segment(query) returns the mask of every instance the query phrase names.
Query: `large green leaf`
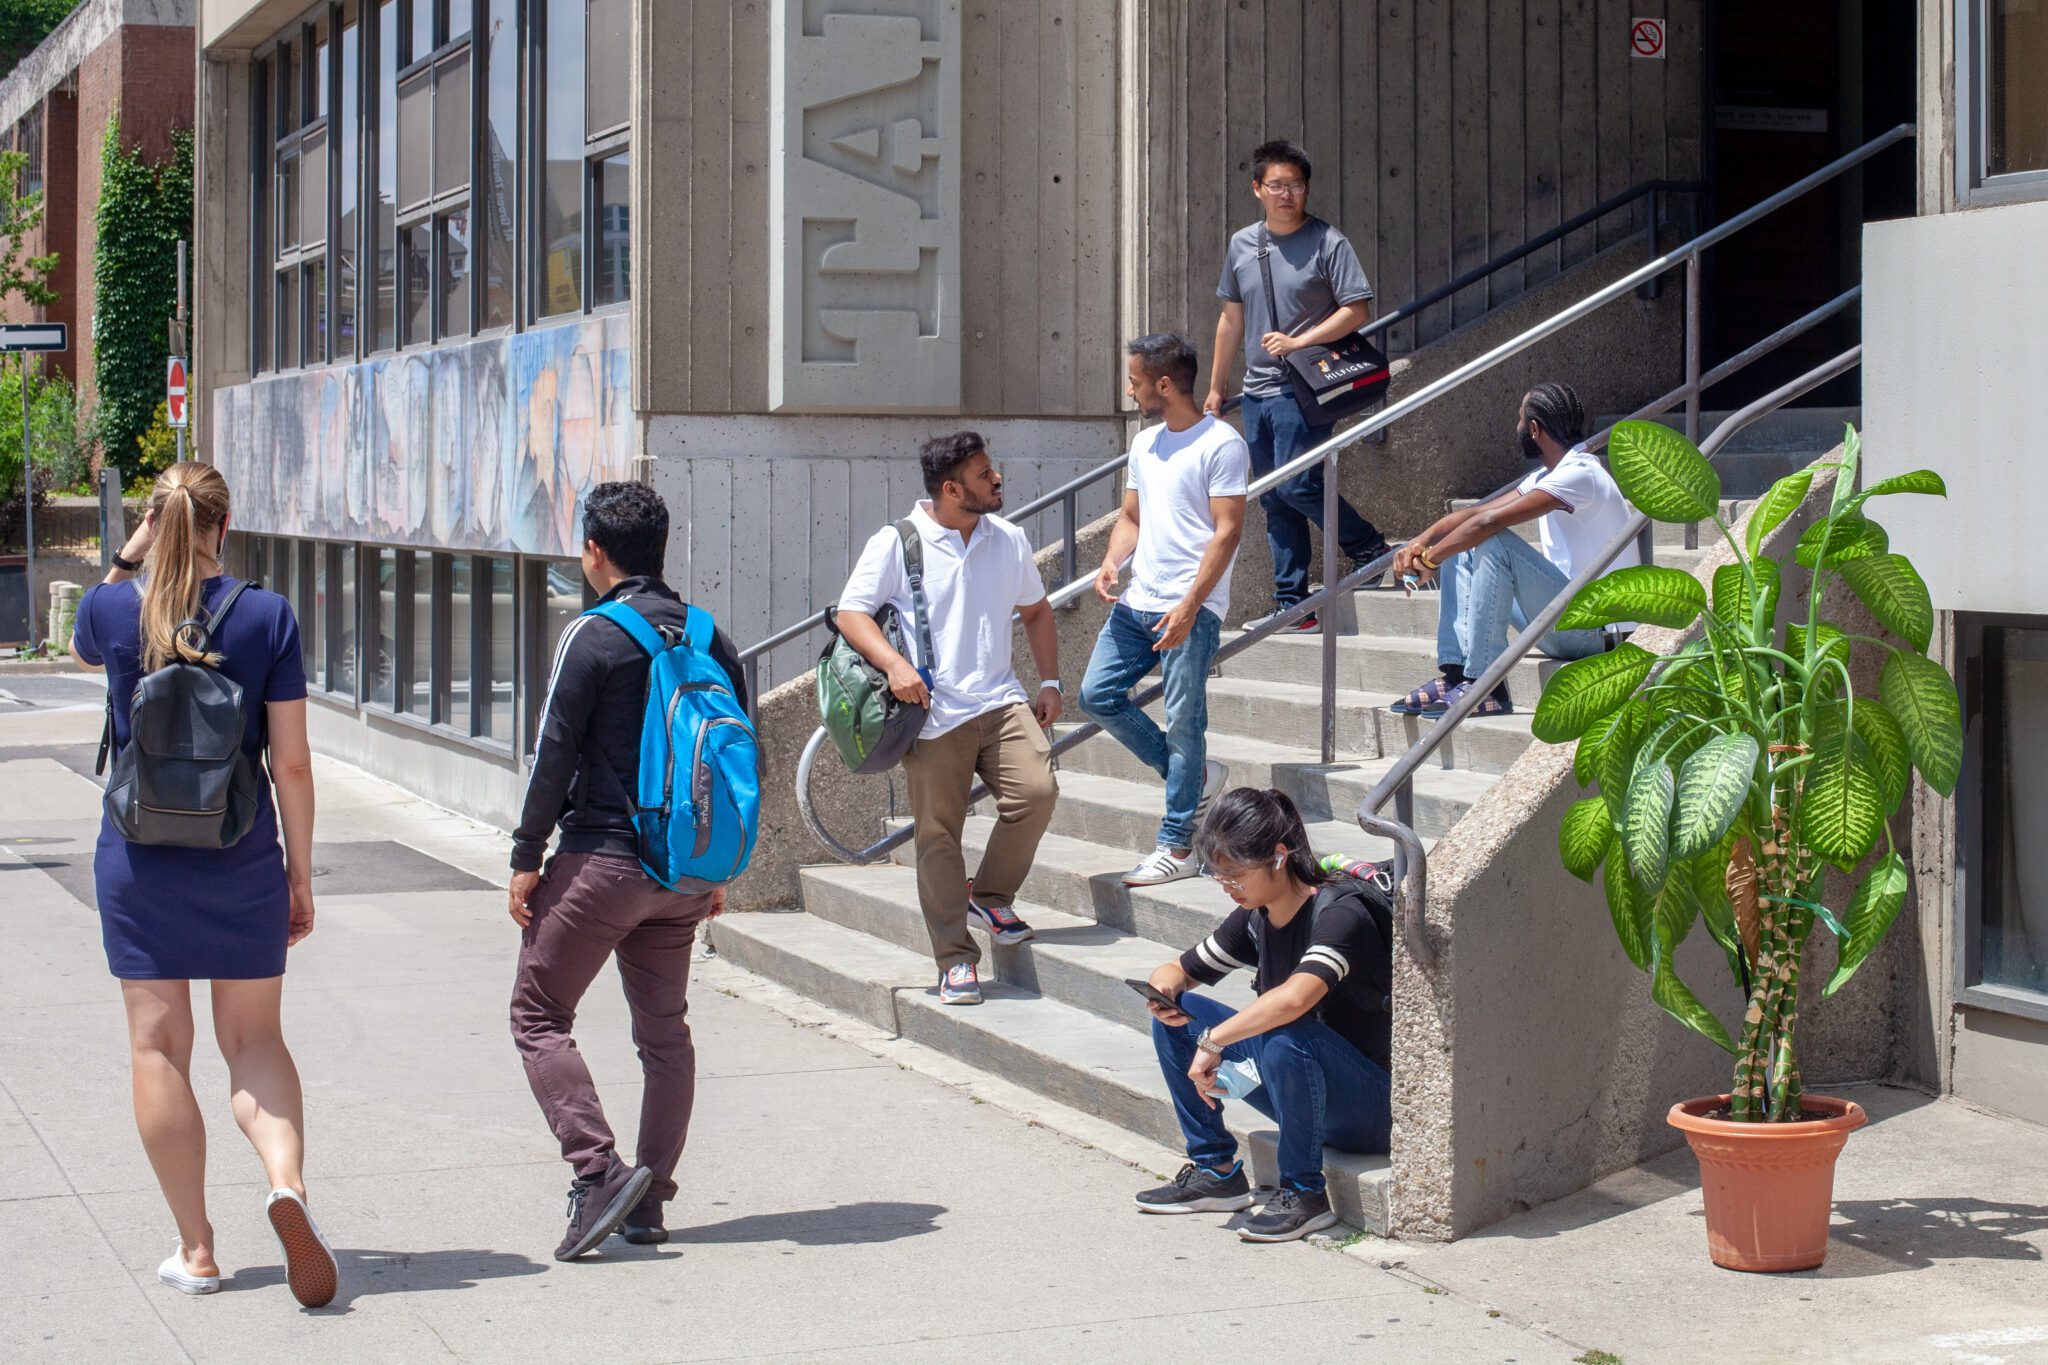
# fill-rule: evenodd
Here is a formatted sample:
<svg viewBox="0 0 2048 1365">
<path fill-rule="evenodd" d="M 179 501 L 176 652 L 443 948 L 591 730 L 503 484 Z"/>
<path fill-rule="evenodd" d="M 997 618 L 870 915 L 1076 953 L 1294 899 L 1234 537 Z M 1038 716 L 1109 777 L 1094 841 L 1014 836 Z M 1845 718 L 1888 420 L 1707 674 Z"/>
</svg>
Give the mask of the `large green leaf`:
<svg viewBox="0 0 2048 1365">
<path fill-rule="evenodd" d="M 1638 509 L 1655 521 L 1682 524 L 1710 519 L 1717 514 L 1722 491 L 1719 476 L 1694 445 L 1681 434 L 1660 424 L 1644 421 L 1626 421 L 1615 425 L 1609 438 L 1608 455 L 1609 468 L 1625 496 Z"/>
<path fill-rule="evenodd" d="M 1613 841 L 1614 833 L 1605 802 L 1598 797 L 1578 800 L 1566 813 L 1559 832 L 1560 857 L 1565 867 L 1577 878 L 1590 883 Z"/>
<path fill-rule="evenodd" d="M 1704 607 L 1707 598 L 1697 579 L 1686 571 L 1665 566 L 1639 565 L 1616 570 L 1598 579 L 1579 592 L 1557 624 L 1559 630 L 1592 629 L 1619 622 L 1636 622 L 1675 628 L 1690 626 Z"/>
<path fill-rule="evenodd" d="M 1832 657 L 1844 665 L 1850 661 L 1850 647 L 1844 633 L 1832 623 L 1819 622 L 1813 630 L 1815 645 L 1810 661 L 1808 656 L 1807 627 L 1802 624 L 1788 625 L 1786 633 L 1786 653 L 1807 664 L 1816 680 L 1813 684 L 1823 696 L 1832 697 L 1839 692 L 1842 682 L 1842 673 L 1831 667 L 1822 668 L 1823 662 Z"/>
<path fill-rule="evenodd" d="M 1889 553 L 1856 559 L 1840 565 L 1839 573 L 1882 625 L 1924 653 L 1932 637 L 1933 611 L 1929 591 L 1921 576 L 1905 556 Z"/>
<path fill-rule="evenodd" d="M 1671 809 L 1676 785 L 1671 769 L 1662 762 L 1641 756 L 1629 785 L 1622 834 L 1630 868 L 1645 892 L 1653 894 L 1664 886 L 1668 871 Z"/>
<path fill-rule="evenodd" d="M 1694 865 L 1689 861 L 1671 859 L 1664 883 L 1652 898 L 1651 919 L 1656 951 L 1663 954 L 1673 951 L 1689 934 L 1700 913 Z"/>
<path fill-rule="evenodd" d="M 1611 737 L 1632 755 L 1634 745 L 1640 740 L 1648 711 L 1647 704 L 1638 698 L 1619 709 L 1592 722 L 1578 741 L 1574 757 L 1574 776 L 1582 788 L 1591 785 L 1599 773 L 1598 765 Z"/>
<path fill-rule="evenodd" d="M 1716 568 L 1713 575 L 1713 598 L 1715 614 L 1723 621 L 1745 632 L 1749 631 L 1755 602 L 1741 564 L 1731 563 Z M 1781 568 L 1775 560 L 1759 559 L 1753 562 L 1753 569 L 1766 606 L 1765 626 L 1768 630 L 1775 621 L 1781 593 Z"/>
<path fill-rule="evenodd" d="M 1860 697 L 1855 700 L 1852 726 L 1868 747 L 1873 768 L 1878 775 L 1888 814 L 1897 811 L 1909 787 L 1912 761 L 1911 752 L 1903 732 L 1895 718 L 1877 699 Z"/>
<path fill-rule="evenodd" d="M 1827 544 L 1826 568 L 1835 568 L 1849 561 L 1886 553 L 1889 549 L 1888 537 L 1881 526 L 1858 513 L 1850 512 L 1830 520 L 1817 521 L 1803 533 L 1795 549 L 1795 560 L 1799 565 L 1809 568 L 1820 567 L 1821 545 L 1824 538 Z"/>
<path fill-rule="evenodd" d="M 1628 784 L 1635 767 L 1635 758 L 1651 731 L 1652 710 L 1644 698 L 1632 699 L 1618 714 L 1625 719 L 1611 733 L 1599 757 L 1596 772 L 1602 797 L 1608 805 L 1613 823 L 1619 826 L 1625 816 Z"/>
<path fill-rule="evenodd" d="M 1639 891 L 1629 870 L 1626 855 L 1620 842 L 1616 841 L 1610 847 L 1602 872 L 1603 888 L 1612 920 L 1620 943 L 1632 963 L 1641 970 L 1648 970 L 1651 960 L 1652 931 L 1650 898 Z"/>
<path fill-rule="evenodd" d="M 1852 501 L 1852 505 L 1859 505 L 1874 497 L 1906 493 L 1946 497 L 1946 483 L 1936 471 L 1923 469 L 1885 479 L 1861 492 Z"/>
<path fill-rule="evenodd" d="M 1939 665 L 1920 655 L 1895 650 L 1884 666 L 1880 678 L 1880 698 L 1903 734 L 1914 763 L 1930 786 L 1944 798 L 1952 794 L 1960 773 L 1963 743 L 1959 701 L 1952 679 Z"/>
<path fill-rule="evenodd" d="M 1824 859 L 1847 868 L 1867 854 L 1881 832 L 1886 813 L 1883 789 L 1863 738 L 1838 722 L 1824 726 L 1816 738 L 1814 763 L 1806 770 L 1806 789 L 1802 805 L 1800 831 L 1808 847 Z"/>
<path fill-rule="evenodd" d="M 1535 738 L 1557 744 L 1581 736 L 1594 721 L 1620 707 L 1638 688 L 1657 662 L 1657 657 L 1636 644 L 1627 641 L 1615 649 L 1566 664 L 1549 681 L 1540 698 L 1531 724 Z"/>
<path fill-rule="evenodd" d="M 1735 1045 L 1719 1020 L 1690 990 L 1676 974 L 1669 950 L 1659 953 L 1654 972 L 1651 991 L 1653 1001 L 1680 1023 L 1694 1030 L 1731 1054 L 1736 1052 Z"/>
<path fill-rule="evenodd" d="M 1716 848 L 1693 860 L 1695 896 L 1698 900 L 1702 919 L 1711 935 L 1727 956 L 1732 978 L 1740 985 L 1745 981 L 1741 961 L 1743 950 L 1731 900 L 1726 885 L 1727 863 L 1734 836 L 1733 830 Z"/>
<path fill-rule="evenodd" d="M 1824 989 L 1824 995 L 1832 995 L 1844 984 L 1881 941 L 1903 904 L 1909 881 L 1903 858 L 1893 850 L 1879 860 L 1853 895 L 1842 921 L 1848 932 L 1848 938 L 1837 945 L 1837 969 Z"/>
<path fill-rule="evenodd" d="M 1751 510 L 1746 533 L 1746 545 L 1749 556 L 1756 560 L 1765 538 L 1791 515 L 1805 499 L 1811 487 L 1813 470 L 1803 469 L 1781 478 L 1764 495 Z"/>
<path fill-rule="evenodd" d="M 1740 812 L 1747 797 L 1760 749 L 1756 741 L 1746 734 L 1724 734 L 1713 737 L 1683 762 L 1677 781 L 1671 832 L 1671 857 L 1688 860 L 1719 844 Z"/>
</svg>

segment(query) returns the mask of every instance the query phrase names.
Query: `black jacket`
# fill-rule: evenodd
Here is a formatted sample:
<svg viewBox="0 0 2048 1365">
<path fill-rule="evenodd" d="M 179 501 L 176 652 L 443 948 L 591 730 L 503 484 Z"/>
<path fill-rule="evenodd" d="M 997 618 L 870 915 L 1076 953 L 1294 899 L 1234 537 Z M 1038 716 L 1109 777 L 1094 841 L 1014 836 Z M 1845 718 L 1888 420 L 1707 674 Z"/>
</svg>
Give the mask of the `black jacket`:
<svg viewBox="0 0 2048 1365">
<path fill-rule="evenodd" d="M 542 866 L 551 834 L 560 824 L 559 852 L 596 852 L 637 857 L 637 842 L 630 818 L 630 794 L 637 786 L 640 741 L 649 671 L 649 657 L 617 624 L 597 617 L 581 616 L 564 631 L 553 662 L 528 789 L 510 857 L 514 871 L 536 871 Z M 618 584 L 601 601 L 626 601 L 654 626 L 682 629 L 686 605 L 657 577 L 629 577 Z M 741 707 L 749 705 L 743 669 L 730 638 L 716 629 L 710 653 L 729 676 Z"/>
</svg>

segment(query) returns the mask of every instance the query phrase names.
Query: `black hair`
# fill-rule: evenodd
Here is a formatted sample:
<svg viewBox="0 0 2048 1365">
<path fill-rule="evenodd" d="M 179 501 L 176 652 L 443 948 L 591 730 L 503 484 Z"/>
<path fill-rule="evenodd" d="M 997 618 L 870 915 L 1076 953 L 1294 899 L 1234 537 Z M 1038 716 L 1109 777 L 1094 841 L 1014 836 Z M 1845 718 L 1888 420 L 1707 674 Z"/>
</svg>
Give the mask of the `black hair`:
<svg viewBox="0 0 2048 1365">
<path fill-rule="evenodd" d="M 1570 386 L 1557 382 L 1543 382 L 1531 387 L 1525 398 L 1525 409 L 1530 419 L 1561 444 L 1570 447 L 1585 441 L 1587 421 L 1582 404 Z"/>
<path fill-rule="evenodd" d="M 963 430 L 948 435 L 931 438 L 923 443 L 919 451 L 924 487 L 933 500 L 939 499 L 945 481 L 958 481 L 961 468 L 975 455 L 986 452 L 986 443 L 978 432 Z"/>
<path fill-rule="evenodd" d="M 657 577 L 662 573 L 669 530 L 669 513 L 663 498 L 651 488 L 638 482 L 615 481 L 598 484 L 585 499 L 583 523 L 585 539 L 598 545 L 616 567 L 629 576 Z"/>
<path fill-rule="evenodd" d="M 1211 867 L 1250 867 L 1270 864 L 1277 847 L 1287 846 L 1286 870 L 1297 882 L 1315 887 L 1330 879 L 1313 856 L 1299 811 L 1291 799 L 1281 790 L 1241 787 L 1227 791 L 1218 797 L 1195 837 L 1195 854 L 1203 865 Z"/>
<path fill-rule="evenodd" d="M 1141 358 L 1143 371 L 1151 380 L 1167 376 L 1182 393 L 1192 395 L 1199 369 L 1198 355 L 1194 347 L 1185 337 L 1171 333 L 1154 333 L 1138 337 L 1127 343 L 1128 354 Z"/>
<path fill-rule="evenodd" d="M 1297 143 L 1288 139 L 1274 139 L 1259 145 L 1252 154 L 1253 179 L 1263 182 L 1270 167 L 1276 163 L 1293 166 L 1305 182 L 1312 179 L 1311 163 L 1305 150 Z"/>
</svg>

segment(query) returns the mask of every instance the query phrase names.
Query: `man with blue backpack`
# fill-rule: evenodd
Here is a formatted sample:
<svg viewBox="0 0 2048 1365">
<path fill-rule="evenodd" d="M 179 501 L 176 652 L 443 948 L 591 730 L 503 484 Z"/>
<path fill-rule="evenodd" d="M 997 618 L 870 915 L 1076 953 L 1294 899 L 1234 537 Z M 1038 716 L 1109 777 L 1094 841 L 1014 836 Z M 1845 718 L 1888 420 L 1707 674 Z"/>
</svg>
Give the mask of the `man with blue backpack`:
<svg viewBox="0 0 2048 1365">
<path fill-rule="evenodd" d="M 575 1174 L 558 1261 L 580 1257 L 618 1229 L 635 1244 L 666 1241 L 662 1207 L 678 1190 L 672 1177 L 685 1143 L 694 1095 L 695 1055 L 687 1018 L 687 980 L 697 929 L 723 909 L 723 886 L 745 868 L 758 826 L 758 758 L 742 667 L 730 640 L 702 609 L 686 605 L 661 579 L 670 518 L 660 495 L 638 482 L 609 482 L 593 488 L 585 503 L 582 569 L 601 601 L 565 629 L 553 661 L 526 800 L 514 839 L 508 909 L 523 935 L 511 1005 L 511 1029 L 531 1086 Z M 645 1080 L 634 1162 L 623 1161 L 571 1029 L 580 1000 L 609 957 L 616 956 Z M 561 836 L 551 859 L 546 846 L 558 825 Z"/>
</svg>

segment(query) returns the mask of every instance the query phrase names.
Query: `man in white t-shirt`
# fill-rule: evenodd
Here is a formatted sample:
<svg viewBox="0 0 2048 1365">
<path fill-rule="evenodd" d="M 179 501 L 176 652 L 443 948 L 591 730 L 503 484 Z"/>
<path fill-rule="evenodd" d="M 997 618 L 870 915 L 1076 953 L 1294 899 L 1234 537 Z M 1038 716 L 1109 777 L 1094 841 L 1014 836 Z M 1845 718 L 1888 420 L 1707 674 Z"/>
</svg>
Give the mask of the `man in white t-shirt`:
<svg viewBox="0 0 2048 1365">
<path fill-rule="evenodd" d="M 1111 607 L 1080 688 L 1080 710 L 1166 780 L 1165 809 L 1155 850 L 1123 878 L 1125 885 L 1155 885 L 1193 875 L 1199 870 L 1191 852 L 1198 821 L 1227 779 L 1226 766 L 1206 758 L 1206 682 L 1229 603 L 1230 580 L 1242 531 L 1250 463 L 1247 445 L 1231 427 L 1199 409 L 1193 395 L 1199 361 L 1183 337 L 1155 333 L 1128 343 L 1127 390 L 1149 425 L 1136 437 L 1130 455 L 1123 507 L 1094 586 Z M 1131 700 L 1131 689 L 1156 666 L 1163 674 L 1166 723 L 1164 729 Z M 1120 601 L 1115 588 L 1127 557 L 1133 576 Z"/>
<path fill-rule="evenodd" d="M 981 954 L 967 926 L 972 914 L 999 944 L 1023 942 L 1033 933 L 1012 907 L 1058 799 L 1045 730 L 1061 715 L 1056 624 L 1026 532 L 999 516 L 1003 484 L 978 433 L 964 431 L 925 442 L 919 454 L 928 498 L 909 514 L 919 534 L 932 657 L 911 660 L 891 645 L 874 616 L 892 604 L 903 622 L 915 620 L 901 537 L 894 526 L 883 527 L 866 544 L 837 603 L 837 625 L 847 641 L 886 676 L 897 698 L 930 708 L 923 730 L 903 760 L 913 818 L 919 898 L 940 976 L 939 1000 L 948 1005 L 981 1003 L 977 966 Z M 970 790 L 979 775 L 995 800 L 996 824 L 970 883 L 961 844 Z M 1012 668 L 1012 611 L 1018 613 L 1043 683 L 1031 703 Z M 915 631 L 905 643 L 920 654 Z"/>
<path fill-rule="evenodd" d="M 1529 390 L 1520 407 L 1516 437 L 1525 457 L 1542 463 L 1513 489 L 1483 504 L 1449 513 L 1405 545 L 1395 559 L 1394 571 L 1422 582 L 1441 573 L 1438 643 L 1440 678 L 1428 680 L 1390 708 L 1396 712 L 1439 716 L 1505 651 L 1509 626 L 1524 627 L 1625 529 L 1634 512 L 1603 463 L 1583 446 L 1587 420 L 1577 395 L 1565 384 L 1546 382 Z M 1537 647 L 1551 658 L 1570 660 L 1600 652 L 1633 626 L 1625 623 L 1605 630 L 1550 631 Z M 1504 680 L 1472 714 L 1501 715 L 1514 709 Z M 1511 529 L 1540 517 L 1541 551 Z M 1608 566 L 1607 573 L 1640 562 L 1633 541 Z"/>
</svg>

